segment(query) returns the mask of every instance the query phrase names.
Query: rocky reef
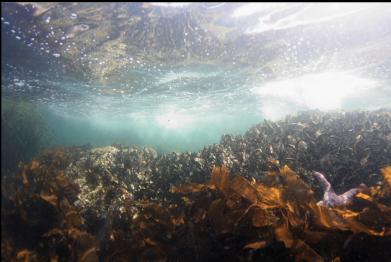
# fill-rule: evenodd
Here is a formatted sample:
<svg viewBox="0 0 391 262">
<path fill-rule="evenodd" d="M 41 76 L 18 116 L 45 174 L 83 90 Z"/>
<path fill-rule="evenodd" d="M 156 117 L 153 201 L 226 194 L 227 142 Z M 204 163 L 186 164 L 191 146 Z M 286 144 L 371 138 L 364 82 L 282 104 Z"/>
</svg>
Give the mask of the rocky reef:
<svg viewBox="0 0 391 262">
<path fill-rule="evenodd" d="M 120 261 L 132 259 L 139 261 L 203 261 L 207 260 L 250 261 L 264 259 L 283 261 L 353 261 L 383 260 L 391 255 L 385 247 L 391 243 L 391 199 L 390 190 L 391 138 L 391 111 L 382 110 L 371 112 L 305 112 L 277 122 L 266 121 L 253 127 L 242 136 L 223 135 L 219 144 L 209 146 L 198 152 L 159 154 L 151 148 L 112 146 L 94 148 L 89 146 L 53 149 L 39 156 L 29 164 L 21 165 L 19 176 L 2 176 L 2 260 L 42 261 L 50 258 L 56 261 L 98 261 L 98 257 L 106 261 Z M 313 169 L 324 173 L 337 192 L 341 193 L 362 183 L 368 185 L 368 191 L 357 195 L 351 206 L 334 208 L 318 207 L 315 202 L 321 198 L 321 190 L 311 174 Z"/>
</svg>

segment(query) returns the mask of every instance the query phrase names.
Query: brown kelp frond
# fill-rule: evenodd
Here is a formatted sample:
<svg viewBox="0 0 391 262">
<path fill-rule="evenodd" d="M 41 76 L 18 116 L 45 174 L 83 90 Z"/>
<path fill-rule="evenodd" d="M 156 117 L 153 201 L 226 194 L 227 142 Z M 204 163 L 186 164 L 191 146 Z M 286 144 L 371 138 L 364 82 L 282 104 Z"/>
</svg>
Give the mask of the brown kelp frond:
<svg viewBox="0 0 391 262">
<path fill-rule="evenodd" d="M 312 191 L 289 167 L 285 166 L 277 171 L 268 172 L 270 176 L 281 183 L 269 186 L 259 182 L 253 183 L 240 176 L 230 177 L 225 168 L 213 167 L 212 177 L 208 184 L 193 184 L 192 188 L 188 186 L 176 188 L 175 192 L 185 193 L 198 192 L 200 188 L 220 192 L 211 198 L 208 207 L 203 211 L 205 219 L 209 220 L 215 231 L 220 234 L 225 234 L 229 233 L 249 237 L 249 242 L 243 247 L 247 249 L 252 248 L 257 249 L 266 247 L 276 239 L 283 242 L 286 247 L 291 249 L 298 261 L 321 261 L 322 258 L 316 250 L 317 244 L 331 237 L 329 233 L 345 231 L 383 237 L 390 236 L 391 222 L 391 206 L 377 202 L 376 196 L 381 196 L 390 200 L 389 186 L 388 181 L 391 168 L 387 167 L 382 170 L 385 182 L 384 186 L 380 188 L 371 188 L 372 196 L 360 192 L 357 196 L 358 202 L 355 207 L 335 208 L 329 208 L 316 205 L 316 201 Z"/>
<path fill-rule="evenodd" d="M 205 183 L 189 183 L 172 188 L 176 201 L 153 201 L 149 199 L 123 198 L 114 201 L 121 201 L 120 215 L 115 212 L 104 214 L 105 220 L 91 220 L 92 215 L 84 213 L 78 196 L 80 188 L 62 169 L 69 154 L 60 150 L 49 153 L 51 161 L 34 160 L 21 168 L 20 177 L 7 178 L 7 187 L 2 193 L 4 208 L 2 214 L 4 232 L 2 236 L 2 258 L 6 261 L 22 260 L 27 261 L 98 261 L 100 257 L 104 261 L 198 261 L 215 260 L 234 261 L 239 259 L 251 261 L 269 258 L 281 261 L 291 261 L 293 257 L 298 261 L 337 261 L 360 249 L 368 248 L 365 241 L 371 241 L 381 247 L 386 245 L 391 236 L 391 198 L 390 181 L 391 167 L 382 168 L 384 183 L 357 194 L 351 205 L 337 208 L 330 208 L 318 205 L 312 190 L 296 173 L 287 166 L 279 168 L 275 166 L 266 175 L 267 179 L 261 181 L 249 180 L 237 174 L 232 176 L 226 167 L 213 167 L 209 181 Z M 125 191 L 122 187 L 111 187 L 99 189 L 106 190 L 108 194 Z M 109 198 L 108 209 L 113 205 L 114 198 Z"/>
<path fill-rule="evenodd" d="M 383 176 L 387 186 L 387 189 L 391 189 L 391 166 L 388 166 L 384 168 L 383 167 L 382 172 Z"/>
<path fill-rule="evenodd" d="M 77 198 L 79 188 L 58 167 L 63 165 L 66 159 L 64 151 L 59 150 L 49 153 L 53 160 L 46 163 L 35 160 L 28 164 L 22 166 L 19 177 L 8 178 L 8 185 L 14 190 L 5 192 L 2 197 L 6 205 L 2 213 L 2 225 L 6 229 L 4 234 L 7 240 L 15 236 L 19 239 L 17 245 L 8 245 L 4 247 L 7 252 L 6 261 L 16 260 L 31 261 L 41 261 L 49 259 L 53 261 L 63 260 L 98 261 L 95 237 L 86 231 L 85 221 L 73 203 Z"/>
</svg>

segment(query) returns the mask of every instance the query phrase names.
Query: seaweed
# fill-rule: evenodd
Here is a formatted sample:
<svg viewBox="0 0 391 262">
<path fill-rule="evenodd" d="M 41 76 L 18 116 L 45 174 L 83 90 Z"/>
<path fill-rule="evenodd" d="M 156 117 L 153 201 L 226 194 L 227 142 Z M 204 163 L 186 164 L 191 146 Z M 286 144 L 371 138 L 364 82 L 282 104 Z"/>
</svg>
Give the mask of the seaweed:
<svg viewBox="0 0 391 262">
<path fill-rule="evenodd" d="M 7 261 L 21 260 L 38 261 L 51 259 L 59 261 L 97 260 L 104 261 L 259 261 L 383 261 L 391 256 L 390 246 L 391 210 L 391 175 L 389 142 L 390 120 L 388 112 L 382 112 L 340 114 L 318 113 L 304 114 L 278 122 L 265 121 L 262 125 L 254 127 L 243 137 L 223 136 L 221 144 L 206 148 L 198 153 L 174 153 L 161 155 L 148 148 L 110 146 L 101 148 L 81 147 L 58 148 L 44 152 L 27 164 L 20 164 L 19 176 L 2 176 L 2 260 Z M 368 188 L 357 194 L 349 205 L 334 207 L 318 206 L 319 189 L 308 174 L 314 169 L 324 172 L 337 191 L 343 191 L 362 182 L 367 184 Z"/>
<path fill-rule="evenodd" d="M 211 261 L 255 261 L 259 260 L 286 261 L 350 261 L 352 256 L 357 260 L 382 260 L 391 254 L 386 248 L 391 239 L 391 166 L 382 169 L 383 183 L 372 187 L 356 195 L 355 200 L 348 206 L 333 208 L 318 206 L 314 192 L 298 175 L 286 165 L 280 166 L 278 161 L 270 161 L 270 168 L 264 180 L 248 179 L 238 174 L 231 175 L 229 169 L 224 166 L 213 166 L 209 181 L 202 183 L 187 182 L 179 186 L 174 186 L 165 194 L 174 196 L 168 200 L 162 200 L 124 198 L 120 209 L 111 208 L 102 220 L 93 220 L 78 203 L 81 190 L 78 184 L 64 173 L 64 169 L 72 160 L 72 156 L 78 154 L 77 150 L 60 148 L 49 152 L 23 166 L 18 176 L 7 176 L 2 179 L 8 185 L 2 189 L 2 261 L 41 261 L 49 259 L 55 261 Z M 127 190 L 110 185 L 104 190 L 108 190 L 107 201 L 115 205 L 116 193 Z"/>
<path fill-rule="evenodd" d="M 356 196 L 358 201 L 354 206 L 339 208 L 328 208 L 316 205 L 316 201 L 312 190 L 289 167 L 285 166 L 279 170 L 268 173 L 272 182 L 268 185 L 261 182 L 251 182 L 240 176 L 229 178 L 227 170 L 223 167 L 214 167 L 211 180 L 206 184 L 190 184 L 173 188 L 173 192 L 185 194 L 191 194 L 206 190 L 217 191 L 218 194 L 211 198 L 204 207 L 202 219 L 207 220 L 217 234 L 232 234 L 242 238 L 248 239 L 243 249 L 262 249 L 270 245 L 277 240 L 283 242 L 286 248 L 290 249 L 296 261 L 323 261 L 321 254 L 338 254 L 342 257 L 344 250 L 339 246 L 321 244 L 331 241 L 335 238 L 346 247 L 350 241 L 349 236 L 363 233 L 366 236 L 383 238 L 390 243 L 391 229 L 391 208 L 390 181 L 391 167 L 381 169 L 386 185 L 370 188 L 369 194 L 360 193 Z M 338 260 L 338 255 L 332 258 Z M 348 231 L 350 235 L 344 234 Z"/>
<path fill-rule="evenodd" d="M 95 237 L 85 231 L 85 221 L 72 203 L 72 199 L 79 191 L 78 186 L 70 181 L 58 167 L 58 162 L 65 162 L 64 153 L 59 150 L 49 152 L 53 159 L 48 163 L 43 163 L 35 159 L 28 164 L 21 166 L 20 176 L 2 176 L 2 183 L 7 185 L 2 191 L 2 233 L 2 240 L 5 240 L 3 260 L 8 261 L 18 260 L 29 261 L 43 261 L 49 258 L 54 261 L 72 261 L 77 258 L 83 261 L 98 261 L 95 249 Z"/>
</svg>

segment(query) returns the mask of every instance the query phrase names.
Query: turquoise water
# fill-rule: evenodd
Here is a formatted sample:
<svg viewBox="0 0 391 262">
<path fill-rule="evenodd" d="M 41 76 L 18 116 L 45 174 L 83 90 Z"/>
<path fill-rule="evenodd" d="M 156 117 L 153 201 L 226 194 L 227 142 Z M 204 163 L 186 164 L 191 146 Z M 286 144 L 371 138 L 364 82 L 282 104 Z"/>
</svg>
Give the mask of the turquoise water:
<svg viewBox="0 0 391 262">
<path fill-rule="evenodd" d="M 175 151 L 179 152 L 200 150 L 206 145 L 220 142 L 221 135 L 227 133 L 236 135 L 243 134 L 248 128 L 262 120 L 262 114 L 258 111 L 252 93 L 245 94 L 244 89 L 250 89 L 244 80 L 249 71 L 244 67 L 239 71 L 227 68 L 205 65 L 194 65 L 151 72 L 144 70 L 132 70 L 121 75 L 122 81 L 107 84 L 87 83 L 64 83 L 58 88 L 78 93 L 73 99 L 59 99 L 54 103 L 46 103 L 41 98 L 37 99 L 45 119 L 54 136 L 54 141 L 59 145 L 72 145 L 89 144 L 99 146 L 110 145 L 114 143 L 129 145 L 151 146 L 162 152 Z"/>
<path fill-rule="evenodd" d="M 179 128 L 174 128 L 169 123 L 169 116 L 167 120 L 168 125 L 161 125 L 152 119 L 148 118 L 136 121 L 130 117 L 103 118 L 105 117 L 81 117 L 63 116 L 56 114 L 46 108 L 42 110 L 48 126 L 53 133 L 55 145 L 63 145 L 67 146 L 89 144 L 98 146 L 102 146 L 114 144 L 147 146 L 155 148 L 160 152 L 167 152 L 174 151 L 178 152 L 197 151 L 201 149 L 206 145 L 220 142 L 221 134 L 229 134 L 238 135 L 242 134 L 254 124 L 263 119 L 258 115 L 254 115 L 243 118 L 240 114 L 227 116 L 225 115 L 202 118 Z"/>
</svg>

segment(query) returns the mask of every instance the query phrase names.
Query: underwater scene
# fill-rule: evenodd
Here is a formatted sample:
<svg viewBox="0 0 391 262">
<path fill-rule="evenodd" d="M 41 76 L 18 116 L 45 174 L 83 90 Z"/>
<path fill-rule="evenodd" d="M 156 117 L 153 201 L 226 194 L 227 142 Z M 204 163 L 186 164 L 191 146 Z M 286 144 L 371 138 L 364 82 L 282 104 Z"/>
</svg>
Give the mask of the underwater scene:
<svg viewBox="0 0 391 262">
<path fill-rule="evenodd" d="M 84 262 L 139 261 L 391 261 L 391 3 L 286 3 L 106 2 L 6 2 L 1 4 L 1 261 L 79 261 Z"/>
</svg>

